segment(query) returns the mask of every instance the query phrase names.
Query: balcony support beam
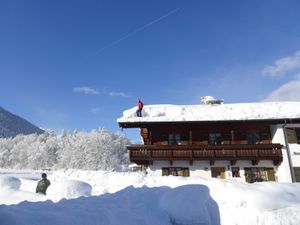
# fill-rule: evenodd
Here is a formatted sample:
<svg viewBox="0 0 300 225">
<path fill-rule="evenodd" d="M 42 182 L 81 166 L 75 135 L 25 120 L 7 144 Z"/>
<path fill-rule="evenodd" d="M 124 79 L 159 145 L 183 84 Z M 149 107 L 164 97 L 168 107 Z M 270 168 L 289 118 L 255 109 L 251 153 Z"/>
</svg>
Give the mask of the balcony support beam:
<svg viewBox="0 0 300 225">
<path fill-rule="evenodd" d="M 231 166 L 236 165 L 237 160 L 233 159 L 235 160 L 230 160 L 230 165 L 233 165 Z"/>
<path fill-rule="evenodd" d="M 281 161 L 277 160 L 273 160 L 273 163 L 275 166 L 279 166 L 281 163 Z"/>
</svg>

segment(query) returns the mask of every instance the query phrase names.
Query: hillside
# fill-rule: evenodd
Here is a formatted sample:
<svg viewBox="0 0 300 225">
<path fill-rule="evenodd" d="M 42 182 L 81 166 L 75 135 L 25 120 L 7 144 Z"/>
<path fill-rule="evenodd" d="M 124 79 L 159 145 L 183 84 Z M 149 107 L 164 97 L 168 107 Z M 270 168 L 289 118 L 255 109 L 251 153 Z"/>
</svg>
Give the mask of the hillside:
<svg viewBox="0 0 300 225">
<path fill-rule="evenodd" d="M 22 118 L 7 111 L 1 107 L 0 108 L 0 138 L 3 138 L 14 137 L 19 134 L 25 134 L 23 135 L 29 134 L 36 133 L 40 134 L 44 132 L 43 130 L 39 128 Z"/>
</svg>

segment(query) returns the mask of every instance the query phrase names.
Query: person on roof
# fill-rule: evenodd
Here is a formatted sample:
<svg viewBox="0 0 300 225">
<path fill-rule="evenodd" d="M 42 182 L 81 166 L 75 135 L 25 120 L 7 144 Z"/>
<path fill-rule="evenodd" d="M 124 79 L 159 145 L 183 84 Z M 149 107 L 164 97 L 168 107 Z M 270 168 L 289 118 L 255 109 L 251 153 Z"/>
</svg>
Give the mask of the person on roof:
<svg viewBox="0 0 300 225">
<path fill-rule="evenodd" d="M 142 117 L 143 102 L 139 99 L 138 102 L 138 109 L 136 113 L 138 117 Z"/>
<path fill-rule="evenodd" d="M 50 182 L 47 178 L 47 174 L 46 173 L 42 173 L 42 180 L 39 181 L 36 188 L 36 193 L 38 193 L 46 195 L 46 191 L 48 187 L 49 187 L 51 183 Z"/>
</svg>

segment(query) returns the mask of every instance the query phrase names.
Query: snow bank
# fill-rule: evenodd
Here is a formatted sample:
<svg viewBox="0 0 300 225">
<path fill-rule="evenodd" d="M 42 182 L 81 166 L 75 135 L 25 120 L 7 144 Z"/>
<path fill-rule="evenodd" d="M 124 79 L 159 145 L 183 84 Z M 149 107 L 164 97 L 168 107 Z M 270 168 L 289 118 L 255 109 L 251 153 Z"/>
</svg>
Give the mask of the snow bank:
<svg viewBox="0 0 300 225">
<path fill-rule="evenodd" d="M 58 201 L 64 198 L 69 199 L 77 198 L 81 196 L 91 196 L 92 188 L 92 186 L 88 183 L 76 180 L 66 180 L 64 181 L 56 182 L 51 184 L 48 189 L 47 191 L 47 195 L 54 201 Z"/>
<path fill-rule="evenodd" d="M 210 195 L 208 187 L 203 185 L 189 185 L 178 187 L 164 194 L 160 200 L 160 205 L 169 215 L 172 221 L 177 224 L 183 224 L 216 225 L 220 224 L 220 218 L 219 209 L 217 204 Z"/>
<path fill-rule="evenodd" d="M 0 187 L 3 188 L 8 189 L 6 188 L 11 189 L 19 190 L 18 189 L 20 188 L 21 184 L 21 183 L 20 179 L 15 177 L 9 176 L 0 176 Z"/>
<path fill-rule="evenodd" d="M 113 194 L 107 194 L 96 197 L 95 196 L 84 198 L 80 198 L 68 200 L 63 200 L 56 203 L 48 201 L 36 203 L 28 202 L 23 202 L 18 205 L 3 206 L 0 211 L 1 225 L 31 225 L 35 224 L 44 225 L 114 225 L 140 225 L 144 224 L 155 225 L 171 225 L 169 215 L 157 207 L 158 202 L 157 200 L 160 195 L 166 191 L 166 188 L 148 188 L 146 187 L 138 188 L 129 187 Z"/>
<path fill-rule="evenodd" d="M 137 117 L 136 114 L 137 107 L 132 108 L 123 112 L 123 116 L 117 120 L 118 123 L 133 122 L 150 122 L 173 121 L 222 121 L 252 120 L 275 119 L 287 119 L 300 118 L 300 102 L 262 102 L 258 103 L 246 103 L 232 104 L 210 105 L 147 105 L 143 107 L 142 117 Z"/>
<path fill-rule="evenodd" d="M 35 191 L 36 184 L 31 179 L 31 183 L 35 186 L 29 191 L 23 190 L 25 189 L 19 190 L 23 187 L 22 180 L 24 179 L 19 179 L 22 177 L 20 174 L 12 174 L 12 176 L 6 175 L 0 175 L 0 204 L 6 204 L 8 205 L 13 204 L 17 204 L 23 201 L 30 201 L 34 202 L 39 201 L 44 201 L 46 200 L 45 196 L 34 193 Z M 0 220 L 0 224 L 2 225 L 1 222 L 1 217 Z M 20 175 L 20 177 L 16 177 L 16 176 Z M 30 177 L 34 176 L 35 175 L 31 175 Z"/>
<path fill-rule="evenodd" d="M 0 204 L 7 204 L 0 206 L 0 225 L 31 225 L 35 224 L 44 225 L 77 225 L 139 225 L 143 224 L 154 225 L 172 225 L 176 224 L 195 225 L 205 224 L 216 225 L 251 225 L 255 224 L 262 225 L 300 225 L 300 183 L 286 183 L 264 182 L 249 184 L 233 180 L 210 179 L 206 180 L 199 177 L 152 176 L 134 172 L 133 173 L 100 171 L 55 171 L 48 176 L 51 183 L 46 196 L 34 193 L 37 180 L 34 180 L 36 174 L 29 175 L 22 178 L 26 185 L 22 184 L 20 190 L 0 188 Z M 89 197 L 73 199 L 80 195 Z"/>
</svg>

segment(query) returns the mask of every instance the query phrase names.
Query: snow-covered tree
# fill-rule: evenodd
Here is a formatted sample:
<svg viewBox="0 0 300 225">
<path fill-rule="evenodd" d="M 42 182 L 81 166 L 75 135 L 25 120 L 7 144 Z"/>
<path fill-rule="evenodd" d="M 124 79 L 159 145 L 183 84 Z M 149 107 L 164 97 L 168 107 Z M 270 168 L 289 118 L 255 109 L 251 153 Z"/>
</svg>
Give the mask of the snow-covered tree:
<svg viewBox="0 0 300 225">
<path fill-rule="evenodd" d="M 120 134 L 113 134 L 104 129 L 100 129 L 89 132 L 80 131 L 72 132 L 63 131 L 59 136 L 53 133 L 44 133 L 39 135 L 35 134 L 27 135 L 19 135 L 11 139 L 0 139 L 0 167 L 3 168 L 26 169 L 49 169 L 53 168 L 58 169 L 62 168 L 91 169 L 96 170 L 103 169 L 112 169 L 121 164 L 126 164 L 129 162 L 126 147 L 129 143 L 129 140 L 124 136 Z"/>
</svg>

